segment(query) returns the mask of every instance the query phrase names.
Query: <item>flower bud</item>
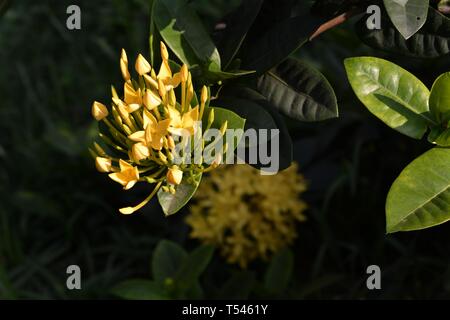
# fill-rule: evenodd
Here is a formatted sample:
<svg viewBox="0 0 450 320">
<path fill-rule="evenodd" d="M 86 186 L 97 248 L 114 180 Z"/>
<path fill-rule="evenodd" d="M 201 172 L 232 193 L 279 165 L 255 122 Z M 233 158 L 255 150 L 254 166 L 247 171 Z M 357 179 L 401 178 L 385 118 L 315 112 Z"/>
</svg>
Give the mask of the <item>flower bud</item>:
<svg viewBox="0 0 450 320">
<path fill-rule="evenodd" d="M 165 155 L 160 151 L 158 151 L 158 155 L 160 160 L 165 164 L 167 164 L 167 159 L 166 155 Z"/>
<path fill-rule="evenodd" d="M 208 91 L 206 86 L 203 86 L 201 93 L 201 103 L 204 104 L 205 104 L 208 99 Z"/>
<path fill-rule="evenodd" d="M 168 146 L 170 150 L 174 149 L 175 147 L 175 142 L 172 136 L 170 134 L 167 138 Z"/>
<path fill-rule="evenodd" d="M 228 122 L 226 121 L 221 125 L 220 132 L 222 136 L 224 136 L 227 129 Z"/>
<path fill-rule="evenodd" d="M 177 185 L 181 183 L 183 175 L 183 171 L 182 171 L 176 166 L 174 166 L 168 170 L 167 175 L 167 179 L 168 183 L 175 185 Z"/>
<path fill-rule="evenodd" d="M 169 92 L 168 99 L 168 104 L 172 106 L 176 106 L 176 97 L 175 93 L 173 89 L 172 88 Z"/>
<path fill-rule="evenodd" d="M 112 99 L 114 102 L 115 98 L 117 101 L 119 98 L 116 90 L 114 86 L 111 86 Z"/>
<path fill-rule="evenodd" d="M 214 110 L 215 109 L 211 108 L 208 116 L 208 121 L 207 125 L 209 129 L 211 125 L 212 125 L 214 121 Z"/>
<path fill-rule="evenodd" d="M 94 147 L 96 151 L 99 155 L 106 155 L 106 153 L 102 147 L 96 142 L 94 142 Z"/>
<path fill-rule="evenodd" d="M 158 79 L 158 86 L 159 94 L 163 100 L 166 94 L 166 90 L 164 82 L 160 79 Z"/>
<path fill-rule="evenodd" d="M 137 59 L 136 60 L 135 64 L 135 68 L 139 75 L 143 75 L 150 72 L 151 71 L 151 67 L 148 61 L 140 54 L 139 54 Z"/>
<path fill-rule="evenodd" d="M 184 65 L 182 66 L 180 72 L 181 82 L 186 82 L 188 79 L 188 68 L 186 64 L 182 64 Z"/>
<path fill-rule="evenodd" d="M 120 63 L 120 67 L 122 74 L 124 80 L 126 81 L 130 80 L 130 74 L 128 70 L 128 60 L 126 52 L 124 49 L 122 49 Z"/>
<path fill-rule="evenodd" d="M 168 51 L 166 45 L 161 41 L 160 43 L 161 57 L 163 61 L 168 61 L 169 57 Z"/>
<path fill-rule="evenodd" d="M 132 155 L 134 160 L 138 162 L 149 157 L 150 155 L 149 149 L 148 148 L 144 143 L 140 142 L 135 144 L 132 146 Z"/>
<path fill-rule="evenodd" d="M 96 157 L 95 162 L 96 169 L 100 172 L 104 173 L 111 172 L 111 159 L 102 157 Z"/>
<path fill-rule="evenodd" d="M 106 107 L 106 106 L 99 102 L 95 101 L 94 102 L 92 105 L 91 111 L 92 115 L 97 121 L 101 121 L 103 118 L 107 117 L 109 113 Z"/>
<path fill-rule="evenodd" d="M 149 74 L 144 74 L 143 76 L 147 87 L 150 87 L 156 90 L 158 89 L 158 84 L 154 77 L 147 75 Z M 153 68 L 152 71 L 153 73 Z"/>
<path fill-rule="evenodd" d="M 151 110 L 159 106 L 162 102 L 159 96 L 152 91 L 148 89 L 146 89 L 144 94 L 143 101 L 144 105 L 146 106 L 148 110 Z"/>
</svg>

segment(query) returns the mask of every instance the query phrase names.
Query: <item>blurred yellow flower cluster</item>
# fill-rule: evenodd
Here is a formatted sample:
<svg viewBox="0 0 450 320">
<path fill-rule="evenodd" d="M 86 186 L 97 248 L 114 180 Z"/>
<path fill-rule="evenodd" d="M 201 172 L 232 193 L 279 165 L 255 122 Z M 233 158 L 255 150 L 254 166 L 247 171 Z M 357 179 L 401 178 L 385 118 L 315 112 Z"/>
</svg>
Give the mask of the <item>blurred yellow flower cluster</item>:
<svg viewBox="0 0 450 320">
<path fill-rule="evenodd" d="M 120 68 L 124 80 L 123 95 L 121 99 L 113 86 L 111 109 L 96 100 L 92 105 L 91 112 L 93 117 L 102 124 L 99 135 L 103 142 L 113 151 L 108 153 L 98 143 L 94 143 L 94 148 L 89 150 L 95 159 L 96 168 L 99 172 L 107 173 L 111 179 L 122 185 L 125 190 L 132 188 L 136 183 L 141 181 L 155 184 L 155 188 L 146 199 L 135 207 L 121 208 L 120 212 L 124 214 L 131 214 L 145 205 L 156 193 L 161 187 L 163 191 L 175 193 L 175 186 L 181 183 L 184 176 L 193 177 L 218 165 L 216 164 L 204 168 L 202 163 L 198 164 L 175 164 L 173 160 L 173 151 L 175 147 L 175 136 L 193 135 L 196 129 L 196 123 L 202 120 L 204 111 L 210 100 L 209 92 L 204 85 L 198 102 L 194 89 L 191 75 L 186 64 L 178 68 L 179 72 L 173 73 L 167 47 L 161 41 L 161 54 L 162 64 L 157 72 L 143 56 L 139 53 L 134 66 L 138 75 L 137 79 L 132 79 L 128 67 L 128 58 L 126 52 L 122 50 L 120 61 Z M 212 124 L 214 113 L 209 112 L 208 124 Z"/>
<path fill-rule="evenodd" d="M 307 206 L 305 202 L 300 199 L 300 195 L 307 189 L 307 185 L 302 175 L 298 173 L 298 165 L 294 162 L 289 168 L 275 175 L 267 176 L 260 175 L 260 171 L 247 165 L 235 165 L 217 169 L 204 179 L 195 197 L 196 201 L 191 208 L 191 213 L 186 219 L 187 224 L 192 228 L 190 236 L 204 242 L 219 247 L 229 263 L 237 263 L 243 268 L 247 267 L 248 263 L 257 258 L 267 259 L 274 252 L 292 243 L 296 235 L 296 222 L 305 220 L 303 213 Z"/>
</svg>

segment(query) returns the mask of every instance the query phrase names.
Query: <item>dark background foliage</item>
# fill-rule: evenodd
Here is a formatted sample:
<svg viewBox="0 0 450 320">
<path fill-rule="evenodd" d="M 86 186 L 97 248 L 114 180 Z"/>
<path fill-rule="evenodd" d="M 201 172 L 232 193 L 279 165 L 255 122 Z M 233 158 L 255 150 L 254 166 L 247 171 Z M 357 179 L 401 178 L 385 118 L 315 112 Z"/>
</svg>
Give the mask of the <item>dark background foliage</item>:
<svg viewBox="0 0 450 320">
<path fill-rule="evenodd" d="M 125 203 L 135 202 L 146 194 L 145 186 L 127 194 L 96 171 L 86 149 L 96 131 L 96 125 L 89 114 L 92 100 L 108 101 L 109 84 L 120 84 L 119 58 L 120 48 L 126 48 L 130 58 L 148 51 L 148 5 L 146 0 L 52 1 L 16 0 L 0 20 L 0 251 L 0 298 L 110 298 L 112 287 L 122 280 L 148 276 L 152 252 L 157 242 L 164 238 L 176 241 L 189 250 L 199 244 L 187 238 L 189 231 L 183 220 L 190 206 L 173 217 L 165 218 L 156 203 L 130 217 L 121 216 L 115 211 Z M 385 235 L 384 203 L 390 184 L 409 162 L 430 147 L 426 142 L 416 142 L 388 128 L 372 116 L 357 100 L 347 82 L 342 62 L 345 57 L 364 55 L 384 57 L 407 68 L 430 86 L 437 75 L 450 69 L 450 59 L 416 60 L 371 50 L 357 39 L 351 22 L 345 26 L 334 29 L 301 48 L 295 55 L 319 68 L 329 79 L 338 97 L 340 118 L 319 123 L 300 123 L 287 120 L 294 142 L 294 156 L 310 183 L 310 188 L 305 197 L 309 204 L 308 221 L 297 228 L 299 236 L 292 249 L 295 259 L 293 278 L 287 290 L 275 296 L 266 294 L 255 285 L 249 297 L 266 298 L 402 298 L 450 298 L 450 223 L 424 231 Z M 201 279 L 206 297 L 217 297 L 216 292 L 237 269 L 216 255 Z M 206 22 L 227 14 L 227 8 L 220 7 L 221 1 L 194 1 Z M 76 264 L 82 268 L 83 290 L 68 291 L 65 285 L 67 265 Z M 369 291 L 366 287 L 366 267 L 372 264 L 380 265 L 383 274 L 381 291 Z M 66 27 L 66 7 L 77 3 L 82 9 L 82 30 L 69 31 Z M 243 276 L 261 281 L 266 265 L 256 261 Z M 237 292 L 230 292 L 221 297 L 232 297 Z"/>
</svg>

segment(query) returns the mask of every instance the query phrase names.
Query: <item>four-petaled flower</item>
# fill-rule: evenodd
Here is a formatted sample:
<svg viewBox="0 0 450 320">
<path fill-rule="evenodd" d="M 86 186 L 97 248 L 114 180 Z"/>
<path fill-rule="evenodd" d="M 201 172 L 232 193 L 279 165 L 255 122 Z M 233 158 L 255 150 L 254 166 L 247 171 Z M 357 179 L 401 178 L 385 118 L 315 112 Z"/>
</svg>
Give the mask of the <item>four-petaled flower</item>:
<svg viewBox="0 0 450 320">
<path fill-rule="evenodd" d="M 121 159 L 119 160 L 120 172 L 117 172 L 109 174 L 109 177 L 113 180 L 119 183 L 124 186 L 124 189 L 127 190 L 133 187 L 139 179 L 139 173 L 137 167 L 135 167 L 131 165 L 125 161 Z"/>
</svg>

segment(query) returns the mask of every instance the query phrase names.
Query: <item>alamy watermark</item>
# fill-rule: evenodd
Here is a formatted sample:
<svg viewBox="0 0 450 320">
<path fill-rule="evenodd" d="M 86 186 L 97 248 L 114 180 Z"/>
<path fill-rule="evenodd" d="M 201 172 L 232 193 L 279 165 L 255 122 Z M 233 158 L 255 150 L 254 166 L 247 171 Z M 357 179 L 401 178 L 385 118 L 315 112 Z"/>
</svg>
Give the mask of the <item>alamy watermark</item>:
<svg viewBox="0 0 450 320">
<path fill-rule="evenodd" d="M 377 265 L 371 265 L 367 267 L 366 272 L 369 275 L 366 281 L 366 285 L 369 290 L 380 290 L 381 288 L 381 270 L 379 266 Z"/>
<path fill-rule="evenodd" d="M 81 28 L 81 10 L 79 6 L 77 5 L 71 5 L 67 7 L 66 12 L 69 15 L 66 21 L 66 25 L 67 29 L 72 30 L 80 30 Z"/>
<path fill-rule="evenodd" d="M 77 290 L 81 290 L 81 268 L 77 265 L 71 265 L 67 267 L 66 272 L 69 276 L 67 277 L 66 284 L 67 289 L 72 290 L 76 289 Z"/>
<path fill-rule="evenodd" d="M 202 124 L 199 120 L 194 126 L 194 135 L 188 130 L 177 130 L 176 134 L 172 134 L 175 145 L 171 152 L 171 162 L 176 165 L 187 164 L 206 164 L 210 165 L 215 164 L 257 164 L 261 167 L 260 171 L 261 175 L 271 175 L 276 174 L 279 170 L 280 158 L 279 160 L 280 138 L 280 133 L 279 129 L 261 129 L 257 130 L 251 128 L 246 130 L 240 129 L 227 129 L 223 131 L 212 127 L 202 132 Z"/>
</svg>

